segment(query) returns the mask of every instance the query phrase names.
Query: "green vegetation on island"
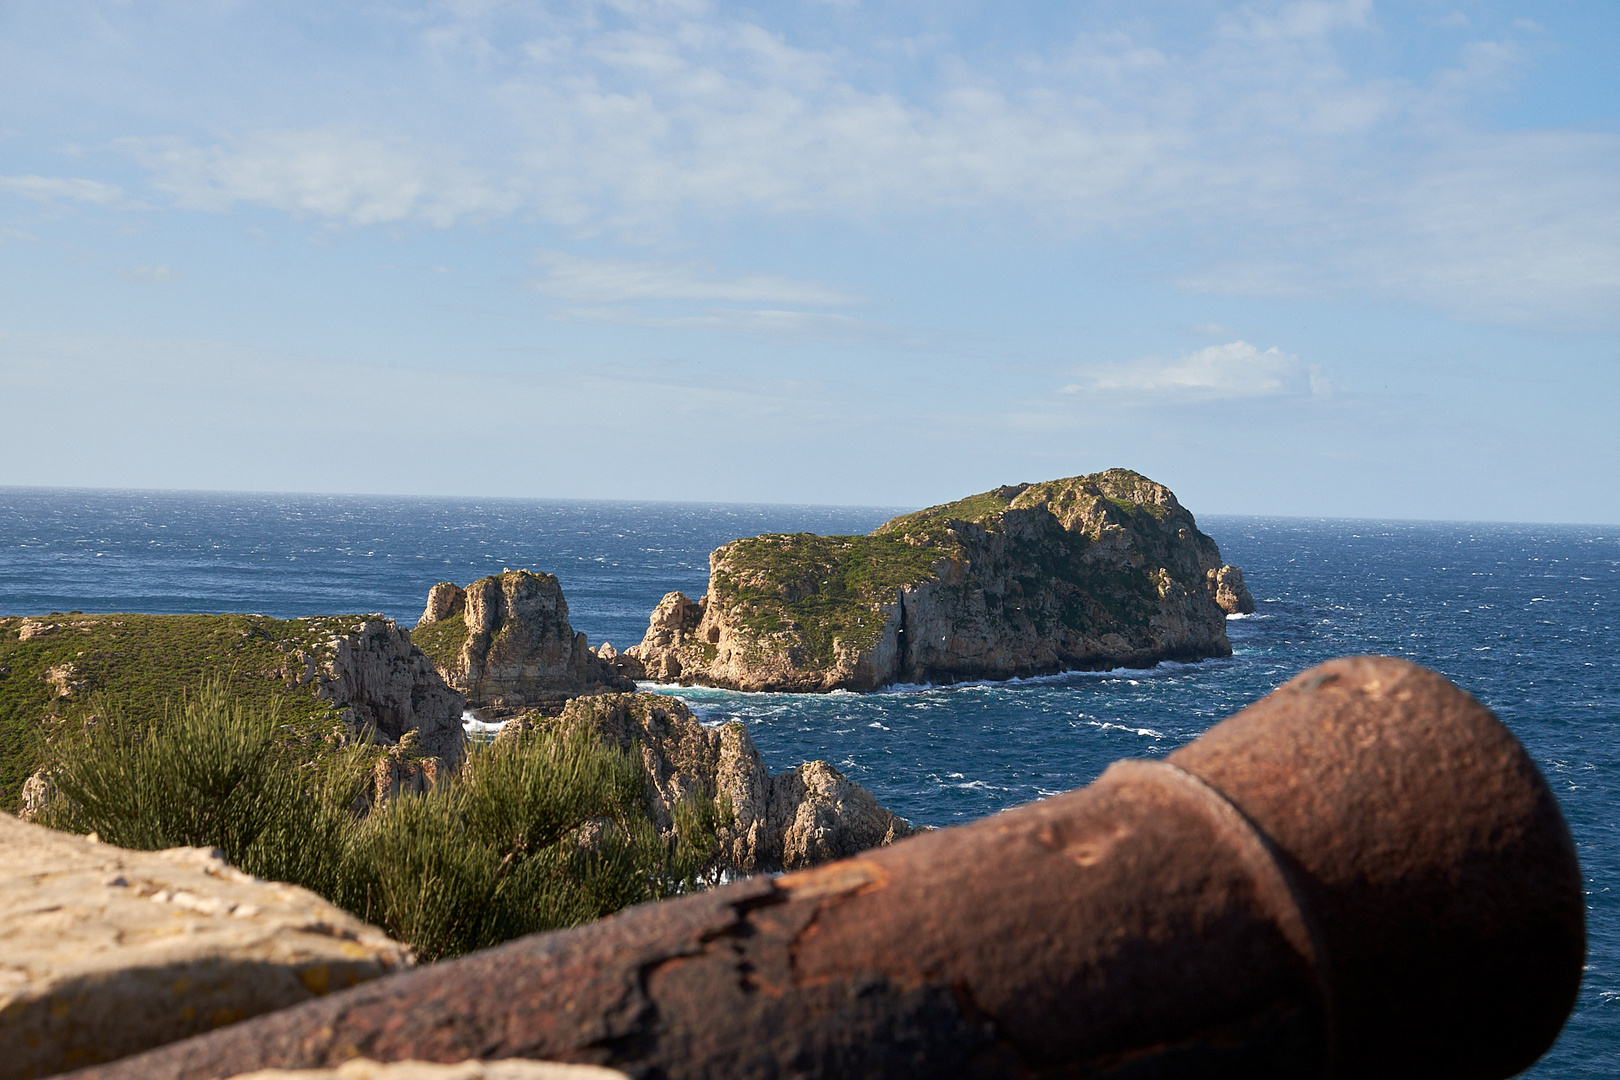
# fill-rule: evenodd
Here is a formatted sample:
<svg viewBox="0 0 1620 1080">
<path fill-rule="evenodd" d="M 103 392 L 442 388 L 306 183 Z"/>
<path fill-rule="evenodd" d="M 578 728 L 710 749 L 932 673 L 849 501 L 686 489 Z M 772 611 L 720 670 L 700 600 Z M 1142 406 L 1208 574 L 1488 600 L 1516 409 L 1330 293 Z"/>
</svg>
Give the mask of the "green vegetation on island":
<svg viewBox="0 0 1620 1080">
<path fill-rule="evenodd" d="M 617 663 L 641 677 L 749 690 L 810 691 L 869 689 L 895 682 L 998 678 L 1228 655 L 1223 604 L 1244 604 L 1240 572 L 1222 565 L 1218 548 L 1167 488 L 1129 469 L 1112 469 L 1090 475 L 1002 487 L 895 518 L 865 536 L 766 535 L 732 541 L 713 552 L 708 593 L 697 603 L 670 593 L 652 615 L 647 635 Z"/>
<path fill-rule="evenodd" d="M 453 614 L 458 617 L 449 617 L 417 627 L 411 631 L 411 641 L 426 654 L 441 672 L 460 663 L 464 646 L 470 634 L 458 608 Z"/>
<path fill-rule="evenodd" d="M 797 635 L 803 642 L 807 661 L 830 665 L 835 659 L 835 641 L 857 649 L 871 647 L 883 632 L 884 619 L 876 613 L 881 605 L 890 602 L 897 588 L 929 580 L 938 551 L 903 543 L 886 536 L 824 536 L 802 533 L 765 535 L 728 544 L 711 578 L 709 600 L 727 610 L 740 628 L 760 639 L 784 633 Z M 713 660 L 714 644 L 700 641 L 697 646 Z"/>
</svg>

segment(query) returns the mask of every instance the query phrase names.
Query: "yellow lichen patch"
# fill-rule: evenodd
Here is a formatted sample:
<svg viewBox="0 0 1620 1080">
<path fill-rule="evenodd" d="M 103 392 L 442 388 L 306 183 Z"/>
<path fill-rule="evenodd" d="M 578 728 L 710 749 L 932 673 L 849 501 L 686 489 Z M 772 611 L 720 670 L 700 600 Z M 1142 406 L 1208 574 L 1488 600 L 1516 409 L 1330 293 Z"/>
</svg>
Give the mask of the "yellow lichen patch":
<svg viewBox="0 0 1620 1080">
<path fill-rule="evenodd" d="M 325 965 L 318 965 L 299 971 L 299 980 L 313 995 L 322 996 L 328 992 L 330 983 L 330 969 Z"/>
</svg>

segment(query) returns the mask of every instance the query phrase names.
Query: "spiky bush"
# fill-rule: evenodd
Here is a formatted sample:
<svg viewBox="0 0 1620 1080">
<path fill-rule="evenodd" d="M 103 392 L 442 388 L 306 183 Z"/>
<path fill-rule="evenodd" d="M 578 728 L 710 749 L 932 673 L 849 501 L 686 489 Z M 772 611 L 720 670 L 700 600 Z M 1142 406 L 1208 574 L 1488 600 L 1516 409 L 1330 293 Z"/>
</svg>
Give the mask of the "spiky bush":
<svg viewBox="0 0 1620 1080">
<path fill-rule="evenodd" d="M 592 732 L 537 730 L 472 752 L 456 780 L 422 795 L 395 798 L 358 828 L 352 849 L 357 889 L 349 907 L 414 946 L 425 959 L 455 955 L 529 933 L 589 921 L 638 902 L 656 899 L 698 887 L 719 849 L 714 835 L 721 809 L 710 802 L 683 805 L 672 837 L 662 839 L 648 815 L 646 778 L 633 757 L 600 741 Z"/>
<path fill-rule="evenodd" d="M 86 833 L 125 847 L 213 846 L 248 873 L 309 888 L 412 945 L 423 959 L 449 957 L 529 933 L 585 922 L 632 904 L 701 887 L 711 874 L 719 847 L 714 833 L 726 807 L 695 801 L 678 808 L 673 834 L 661 837 L 647 812 L 648 785 L 636 759 L 585 730 L 537 730 L 472 751 L 460 771 L 423 794 L 401 794 L 365 814 L 367 789 L 380 751 L 364 744 L 319 752 L 283 737 L 274 707 L 254 710 L 212 686 L 171 710 L 161 724 L 134 725 L 113 707 L 61 757 L 52 777 L 58 793 L 41 817 L 42 823 Z"/>
<path fill-rule="evenodd" d="M 256 876 L 295 882 L 327 896 L 342 889 L 346 834 L 354 827 L 348 808 L 365 789 L 370 760 L 362 750 L 315 756 L 300 752 L 286 738 L 276 703 L 260 709 L 243 704 L 217 684 L 209 684 L 151 724 L 134 723 L 115 703 L 101 709 L 102 718 L 64 751 L 53 777 L 59 795 L 40 818 L 45 825 L 98 834 L 105 842 L 141 850 L 193 845 L 218 847 L 229 862 Z"/>
</svg>

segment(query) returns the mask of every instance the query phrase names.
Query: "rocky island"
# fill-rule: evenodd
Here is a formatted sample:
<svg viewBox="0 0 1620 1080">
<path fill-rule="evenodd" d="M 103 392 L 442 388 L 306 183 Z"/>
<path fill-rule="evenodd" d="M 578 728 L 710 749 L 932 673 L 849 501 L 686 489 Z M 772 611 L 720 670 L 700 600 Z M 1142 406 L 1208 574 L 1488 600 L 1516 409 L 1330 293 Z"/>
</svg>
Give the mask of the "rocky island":
<svg viewBox="0 0 1620 1080">
<path fill-rule="evenodd" d="M 1168 488 L 1127 469 L 1111 469 L 1097 474 L 1001 488 L 896 518 L 866 536 L 768 535 L 734 541 L 711 553 L 709 591 L 695 602 L 679 592 L 667 594 L 652 614 L 644 641 L 610 660 L 618 672 L 631 677 L 754 691 L 818 692 L 873 689 L 893 683 L 995 679 L 1230 655 L 1225 615 L 1254 609 L 1239 569 L 1223 564 L 1219 550 Z"/>
<path fill-rule="evenodd" d="M 571 698 L 598 693 L 635 691 L 634 683 L 616 672 L 589 648 L 586 635 L 571 628 L 568 606 L 557 578 L 551 574 L 509 570 L 477 580 L 463 588 L 450 581 L 434 585 L 410 640 L 428 655 L 447 685 L 466 696 L 467 704 L 487 719 L 505 718 L 536 708 L 555 713 Z"/>
</svg>

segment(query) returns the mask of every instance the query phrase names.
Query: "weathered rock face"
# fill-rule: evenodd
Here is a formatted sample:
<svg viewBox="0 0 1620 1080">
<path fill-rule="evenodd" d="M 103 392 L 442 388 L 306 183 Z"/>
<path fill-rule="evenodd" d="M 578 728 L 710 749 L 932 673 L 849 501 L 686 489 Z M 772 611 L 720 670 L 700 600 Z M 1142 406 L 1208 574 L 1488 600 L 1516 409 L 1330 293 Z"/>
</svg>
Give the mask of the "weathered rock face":
<svg viewBox="0 0 1620 1080">
<path fill-rule="evenodd" d="M 1242 609 L 1241 573 L 1222 564 L 1218 548 L 1167 488 L 1126 469 L 1006 488 L 894 519 L 866 537 L 768 535 L 729 543 L 712 553 L 709 592 L 695 603 L 677 592 L 664 597 L 653 614 L 646 637 L 614 661 L 622 671 L 655 679 L 749 690 L 820 691 L 873 688 L 891 683 L 999 678 L 1230 655 L 1220 597 Z"/>
<path fill-rule="evenodd" d="M 187 848 L 137 853 L 0 815 L 0 1048 L 0 1079 L 39 1077 L 125 1056 L 245 1018 L 298 1003 L 412 965 L 410 949 L 304 889 L 254 879 L 224 863 L 212 849 Z"/>
<path fill-rule="evenodd" d="M 1255 611 L 1254 601 L 1244 581 L 1242 571 L 1237 567 L 1229 564 L 1207 572 L 1207 576 L 1215 603 L 1227 614 L 1249 614 Z"/>
<path fill-rule="evenodd" d="M 871 793 L 823 761 L 811 761 L 771 778 L 767 836 L 781 838 L 780 866 L 790 870 L 845 858 L 867 849 L 886 845 L 914 833 L 910 825 L 878 805 Z"/>
<path fill-rule="evenodd" d="M 391 620 L 380 615 L 367 618 L 346 631 L 333 635 L 323 656 L 303 656 L 317 696 L 345 707 L 344 722 L 357 729 L 371 727 L 385 743 L 396 744 L 409 732 L 415 732 L 415 747 L 452 767 L 461 762 L 465 740 L 462 726 L 465 698 L 445 683 L 428 656 L 412 644 L 410 635 Z"/>
<path fill-rule="evenodd" d="M 568 606 L 555 576 L 524 571 L 510 571 L 480 579 L 463 589 L 447 581 L 432 587 L 423 615 L 411 637 L 431 656 L 445 682 L 465 694 L 469 704 L 492 716 L 509 715 L 528 708 L 560 707 L 567 699 L 584 694 L 634 690 L 634 686 L 589 649 L 584 633 L 575 633 L 568 622 Z"/>
<path fill-rule="evenodd" d="M 684 798 L 729 798 L 734 822 L 721 830 L 724 863 L 737 871 L 790 870 L 808 867 L 910 836 L 915 831 L 907 822 L 878 805 L 871 794 L 824 762 L 811 762 L 772 777 L 742 724 L 732 723 L 716 728 L 704 727 L 677 698 L 645 693 L 587 696 L 570 701 L 556 723 L 588 725 L 624 750 L 639 752 L 650 783 L 650 809 L 656 825 L 666 833 L 674 828 L 674 810 Z"/>
<path fill-rule="evenodd" d="M 424 612 L 418 621 L 419 626 L 430 625 L 448 617 L 459 610 L 464 602 L 465 593 L 460 587 L 451 582 L 441 582 L 431 587 Z"/>
</svg>

